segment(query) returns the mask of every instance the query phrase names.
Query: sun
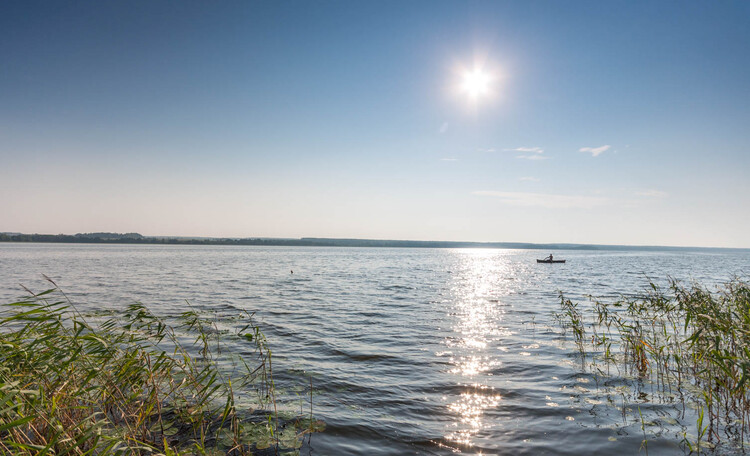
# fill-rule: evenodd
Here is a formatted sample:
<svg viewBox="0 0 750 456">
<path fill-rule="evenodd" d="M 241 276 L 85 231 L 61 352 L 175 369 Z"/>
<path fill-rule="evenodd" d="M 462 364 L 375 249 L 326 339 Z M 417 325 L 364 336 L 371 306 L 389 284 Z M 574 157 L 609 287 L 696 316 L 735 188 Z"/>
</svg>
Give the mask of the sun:
<svg viewBox="0 0 750 456">
<path fill-rule="evenodd" d="M 474 100 L 489 94 L 490 88 L 491 78 L 489 74 L 480 69 L 474 69 L 476 70 L 464 72 L 462 79 L 461 90 Z"/>
</svg>

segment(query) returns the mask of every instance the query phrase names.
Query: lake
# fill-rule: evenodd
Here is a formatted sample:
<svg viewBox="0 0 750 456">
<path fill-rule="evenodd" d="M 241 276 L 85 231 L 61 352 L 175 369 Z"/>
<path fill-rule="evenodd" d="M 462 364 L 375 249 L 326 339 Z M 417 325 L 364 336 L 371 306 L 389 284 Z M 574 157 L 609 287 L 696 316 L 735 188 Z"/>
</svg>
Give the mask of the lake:
<svg viewBox="0 0 750 456">
<path fill-rule="evenodd" d="M 588 294 L 607 301 L 644 292 L 651 280 L 665 286 L 670 276 L 688 283 L 717 284 L 750 272 L 750 251 L 553 251 L 555 258 L 568 259 L 566 264 L 536 264 L 550 252 L 535 250 L 183 246 L 36 244 L 0 244 L 0 298 L 4 303 L 25 293 L 19 283 L 37 292 L 49 288 L 40 274 L 51 276 L 81 310 L 120 309 L 138 300 L 158 314 L 169 316 L 183 311 L 187 304 L 222 321 L 244 310 L 254 312 L 273 352 L 275 378 L 287 398 L 305 392 L 312 378 L 314 414 L 327 423 L 326 432 L 315 434 L 302 450 L 302 454 L 332 455 L 453 454 L 638 454 L 644 437 L 639 423 L 609 411 L 586 394 L 594 387 L 591 376 L 583 373 L 553 315 L 559 308 L 559 293 L 585 304 Z M 679 440 L 668 430 L 649 439 L 649 454 L 681 454 Z M 649 407 L 649 415 L 671 417 L 675 406 L 663 404 Z"/>
</svg>

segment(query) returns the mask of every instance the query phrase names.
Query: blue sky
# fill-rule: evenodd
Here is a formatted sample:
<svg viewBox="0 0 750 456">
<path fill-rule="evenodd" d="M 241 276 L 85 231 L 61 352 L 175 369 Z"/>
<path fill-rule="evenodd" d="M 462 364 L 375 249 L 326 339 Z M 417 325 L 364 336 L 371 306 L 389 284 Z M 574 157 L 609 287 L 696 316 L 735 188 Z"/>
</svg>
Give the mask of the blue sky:
<svg viewBox="0 0 750 456">
<path fill-rule="evenodd" d="M 309 236 L 439 240 L 566 242 L 750 247 L 750 153 L 750 2 L 20 2 L 0 4 L 0 231 L 67 233 L 98 231 L 135 231 L 148 235 L 253 236 L 294 237 Z M 463 71 L 479 65 L 492 77 L 491 95 L 472 100 L 459 90 Z"/>
</svg>

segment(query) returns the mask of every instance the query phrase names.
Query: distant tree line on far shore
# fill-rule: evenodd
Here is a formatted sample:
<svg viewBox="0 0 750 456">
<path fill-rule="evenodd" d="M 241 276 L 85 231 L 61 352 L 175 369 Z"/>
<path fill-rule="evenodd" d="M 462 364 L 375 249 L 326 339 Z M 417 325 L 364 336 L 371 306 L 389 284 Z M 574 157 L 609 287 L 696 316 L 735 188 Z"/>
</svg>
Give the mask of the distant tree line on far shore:
<svg viewBox="0 0 750 456">
<path fill-rule="evenodd" d="M 356 239 L 318 238 L 307 237 L 299 238 L 230 238 L 172 237 L 144 236 L 138 233 L 109 233 L 105 232 L 89 233 L 79 233 L 74 235 L 58 234 L 31 234 L 0 232 L 0 242 L 72 243 L 123 244 L 209 245 L 286 246 L 343 247 L 421 248 L 485 248 L 508 249 L 569 250 L 611 250 L 634 251 L 711 251 L 744 250 L 748 249 L 734 249 L 694 247 L 647 246 L 607 245 L 560 243 L 550 244 L 542 244 L 511 242 L 474 242 Z"/>
<path fill-rule="evenodd" d="M 74 235 L 58 234 L 32 234 L 10 233 L 0 233 L 0 242 L 29 242 L 52 243 L 89 243 L 132 244 L 172 244 L 195 245 L 279 245 L 298 246 L 313 245 L 317 246 L 332 245 L 295 239 L 227 238 L 147 237 L 137 233 L 79 233 Z"/>
</svg>

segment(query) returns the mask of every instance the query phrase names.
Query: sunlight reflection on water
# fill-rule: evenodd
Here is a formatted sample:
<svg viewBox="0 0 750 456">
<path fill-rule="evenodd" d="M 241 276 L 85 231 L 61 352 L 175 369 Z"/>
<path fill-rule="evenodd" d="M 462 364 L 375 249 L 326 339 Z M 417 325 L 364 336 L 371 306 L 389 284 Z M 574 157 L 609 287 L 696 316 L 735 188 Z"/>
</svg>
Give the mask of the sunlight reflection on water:
<svg viewBox="0 0 750 456">
<path fill-rule="evenodd" d="M 505 311 L 499 298 L 495 297 L 504 293 L 502 286 L 510 268 L 507 258 L 492 251 L 480 250 L 466 250 L 460 252 L 459 270 L 451 286 L 451 294 L 454 299 L 456 320 L 453 329 L 457 337 L 445 339 L 445 344 L 458 353 L 449 359 L 454 366 L 448 371 L 456 376 L 456 382 L 463 391 L 446 406 L 455 418 L 446 430 L 446 440 L 471 447 L 475 434 L 493 425 L 483 418 L 485 411 L 500 405 L 501 395 L 487 382 L 491 371 L 501 364 L 500 351 L 494 349 L 503 336 L 511 333 L 501 327 Z"/>
</svg>

